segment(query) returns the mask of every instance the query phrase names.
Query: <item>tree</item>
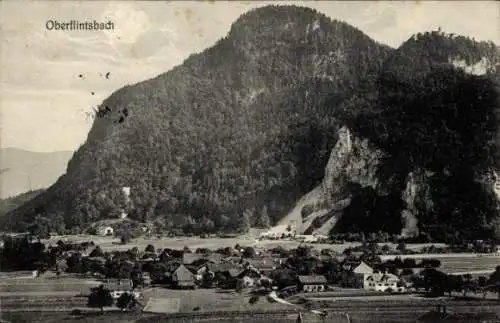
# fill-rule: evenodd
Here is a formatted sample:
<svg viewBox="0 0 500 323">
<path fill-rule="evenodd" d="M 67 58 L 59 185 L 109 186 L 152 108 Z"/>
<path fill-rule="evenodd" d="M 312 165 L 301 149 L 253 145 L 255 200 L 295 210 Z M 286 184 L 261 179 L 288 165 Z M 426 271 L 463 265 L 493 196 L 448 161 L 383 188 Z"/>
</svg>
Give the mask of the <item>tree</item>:
<svg viewBox="0 0 500 323">
<path fill-rule="evenodd" d="M 494 285 L 498 294 L 498 300 L 500 303 L 500 266 L 498 266 L 494 269 L 496 270 L 490 275 L 489 280 L 489 284 Z"/>
<path fill-rule="evenodd" d="M 37 215 L 29 228 L 29 231 L 32 236 L 35 236 L 41 239 L 45 239 L 50 237 L 50 220 L 45 217 L 41 215 Z"/>
<path fill-rule="evenodd" d="M 385 254 L 389 254 L 390 251 L 390 247 L 386 244 L 384 244 L 381 249 L 382 253 Z"/>
<path fill-rule="evenodd" d="M 136 265 L 132 272 L 131 273 L 131 278 L 133 286 L 133 288 L 140 287 L 138 286 L 143 286 L 145 281 L 143 275 L 140 265 Z"/>
<path fill-rule="evenodd" d="M 89 257 L 100 257 L 104 256 L 104 253 L 100 247 L 101 246 L 96 246 L 93 251 L 89 254 Z"/>
<path fill-rule="evenodd" d="M 102 313 L 103 311 L 104 313 L 104 307 L 107 306 L 111 306 L 113 303 L 113 299 L 109 290 L 103 287 L 105 286 L 101 285 L 99 286 L 91 289 L 91 292 L 88 298 L 88 305 L 89 307 L 100 308 Z"/>
<path fill-rule="evenodd" d="M 67 271 L 68 269 L 68 265 L 64 262 L 60 261 L 56 263 L 55 270 L 56 268 L 56 274 L 58 278 L 62 273 Z"/>
<path fill-rule="evenodd" d="M 255 249 L 252 247 L 245 247 L 243 253 L 243 257 L 248 258 L 254 258 L 256 254 Z"/>
<path fill-rule="evenodd" d="M 236 289 L 235 287 L 236 292 L 241 294 L 244 288 L 244 283 L 243 279 L 238 279 L 236 282 Z"/>
<path fill-rule="evenodd" d="M 248 232 L 250 230 L 251 226 L 251 222 L 250 215 L 247 213 L 249 212 L 244 212 L 242 218 L 239 222 L 240 231 L 241 231 L 244 233 Z"/>
<path fill-rule="evenodd" d="M 262 228 L 269 228 L 271 223 L 268 213 L 268 210 L 266 205 L 264 205 L 262 209 L 262 210 L 259 221 L 259 226 Z M 291 228 L 290 226 L 290 230 L 291 232 Z"/>
<path fill-rule="evenodd" d="M 403 254 L 405 254 L 407 250 L 406 244 L 402 241 L 401 240 L 398 244 L 397 249 L 399 251 Z"/>
<path fill-rule="evenodd" d="M 134 309 L 133 308 L 138 305 L 138 303 L 135 297 L 132 293 L 124 293 L 117 299 L 116 303 L 117 307 L 121 309 L 122 311 Z"/>
<path fill-rule="evenodd" d="M 125 231 L 121 234 L 120 239 L 120 240 L 122 244 L 126 244 L 130 242 L 132 240 L 132 236 L 130 232 L 126 231 Z"/>
<path fill-rule="evenodd" d="M 155 248 L 152 244 L 148 244 L 146 248 L 145 247 L 145 252 L 151 253 L 155 253 Z"/>
</svg>

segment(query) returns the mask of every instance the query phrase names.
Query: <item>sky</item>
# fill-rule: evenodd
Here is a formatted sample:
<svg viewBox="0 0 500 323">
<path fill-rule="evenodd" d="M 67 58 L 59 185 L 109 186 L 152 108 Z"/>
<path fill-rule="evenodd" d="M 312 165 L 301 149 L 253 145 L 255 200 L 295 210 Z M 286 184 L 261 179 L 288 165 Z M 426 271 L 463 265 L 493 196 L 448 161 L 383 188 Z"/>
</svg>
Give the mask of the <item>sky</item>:
<svg viewBox="0 0 500 323">
<path fill-rule="evenodd" d="M 273 3 L 254 1 L 164 1 L 126 1 L 88 1 L 56 2 L 4 0 L 0 2 L 0 76 L 0 148 L 11 147 L 43 152 L 62 150 L 75 150 L 84 143 L 92 122 L 89 113 L 114 91 L 125 85 L 137 83 L 165 72 L 182 63 L 190 54 L 203 51 L 228 33 L 231 25 L 240 15 L 251 9 Z M 441 1 L 395 2 L 373 1 L 360 2 L 348 1 L 326 1 L 286 2 L 279 3 L 312 7 L 332 18 L 345 21 L 360 29 L 378 42 L 396 47 L 416 33 L 440 28 L 445 32 L 473 37 L 477 40 L 490 40 L 500 45 L 500 3 L 492 1 Z M 114 30 L 96 31 L 64 31 L 46 30 L 47 20 L 68 21 L 72 20 L 83 21 L 87 20 L 114 22 Z"/>
</svg>

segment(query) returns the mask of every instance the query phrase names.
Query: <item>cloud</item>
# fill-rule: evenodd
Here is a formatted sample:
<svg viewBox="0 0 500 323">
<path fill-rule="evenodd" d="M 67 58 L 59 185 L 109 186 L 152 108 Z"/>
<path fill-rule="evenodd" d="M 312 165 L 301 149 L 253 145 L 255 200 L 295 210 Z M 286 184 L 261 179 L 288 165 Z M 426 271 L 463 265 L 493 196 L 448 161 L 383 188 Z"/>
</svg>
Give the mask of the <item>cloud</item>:
<svg viewBox="0 0 500 323">
<path fill-rule="evenodd" d="M 135 43 L 139 37 L 148 31 L 151 27 L 149 19 L 145 12 L 136 8 L 134 4 L 130 3 L 110 3 L 100 18 L 104 22 L 109 21 L 113 22 L 115 28 L 113 32 L 107 34 L 113 42 L 129 44 Z"/>
</svg>

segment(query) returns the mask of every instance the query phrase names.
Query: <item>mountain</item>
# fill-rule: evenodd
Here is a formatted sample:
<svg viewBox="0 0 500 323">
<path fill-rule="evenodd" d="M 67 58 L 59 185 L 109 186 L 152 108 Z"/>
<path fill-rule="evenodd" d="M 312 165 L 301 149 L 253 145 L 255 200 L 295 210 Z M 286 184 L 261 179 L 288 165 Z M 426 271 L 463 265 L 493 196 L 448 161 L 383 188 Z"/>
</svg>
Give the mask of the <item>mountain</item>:
<svg viewBox="0 0 500 323">
<path fill-rule="evenodd" d="M 422 234 L 438 240 L 454 238 L 487 238 L 500 235 L 496 182 L 498 166 L 498 75 L 499 52 L 495 44 L 434 32 L 415 35 L 396 50 L 377 43 L 347 23 L 334 21 L 312 9 L 292 6 L 268 6 L 245 13 L 233 24 L 227 36 L 201 53 L 192 55 L 180 66 L 153 79 L 122 88 L 105 100 L 96 112 L 96 118 L 85 143 L 69 162 L 67 172 L 49 189 L 10 213 L 17 229 L 24 229 L 36 218 L 64 219 L 66 227 L 83 227 L 92 222 L 127 214 L 130 219 L 155 223 L 156 227 L 187 232 L 244 231 L 250 226 L 294 220 L 299 221 L 303 232 L 380 232 L 409 235 Z"/>
<path fill-rule="evenodd" d="M 269 6 L 245 13 L 233 24 L 227 36 L 202 53 L 192 55 L 180 66 L 153 79 L 120 89 L 103 102 L 85 143 L 69 162 L 67 173 L 54 185 L 31 202 L 16 210 L 28 222 L 36 214 L 65 214 L 68 226 L 81 226 L 101 218 L 115 217 L 125 208 L 130 218 L 145 221 L 160 217 L 168 227 L 189 229 L 193 223 L 202 223 L 206 226 L 234 230 L 238 228 L 243 213 L 250 215 L 252 223 L 258 221 L 263 212 L 276 221 L 297 198 L 321 182 L 325 165 L 339 125 L 335 117 L 335 106 L 349 96 L 353 89 L 373 83 L 382 63 L 389 54 L 390 48 L 376 43 L 360 31 L 346 23 L 334 21 L 312 9 L 289 6 Z M 130 202 L 127 206 L 121 192 L 122 187 L 130 187 Z"/>
<path fill-rule="evenodd" d="M 0 198 L 12 197 L 19 194 L 30 191 L 48 187 L 54 183 L 65 171 L 68 162 L 72 156 L 73 151 L 58 151 L 45 153 L 28 151 L 15 148 L 4 148 L 0 150 L 0 165 L 1 169 L 0 178 Z"/>
<path fill-rule="evenodd" d="M 353 107 L 367 106 L 363 113 L 356 114 L 356 109 L 344 108 L 351 113 L 344 119 L 358 142 L 357 146 L 369 157 L 377 157 L 376 185 L 373 185 L 373 171 L 361 177 L 366 183 L 355 178 L 356 187 L 351 190 L 351 204 L 345 208 L 336 228 L 340 231 L 362 232 L 421 233 L 440 241 L 458 239 L 485 239 L 500 235 L 499 206 L 497 173 L 499 169 L 500 81 L 500 57 L 498 48 L 492 42 L 477 42 L 472 39 L 434 31 L 415 35 L 393 52 L 386 61 L 377 82 L 376 93 L 353 98 Z M 352 157 L 357 163 L 370 160 L 359 153 Z M 370 147 L 360 147 L 361 139 L 368 140 Z M 362 170 L 367 171 L 366 166 L 362 166 Z M 368 165 L 374 170 L 373 163 Z"/>
</svg>

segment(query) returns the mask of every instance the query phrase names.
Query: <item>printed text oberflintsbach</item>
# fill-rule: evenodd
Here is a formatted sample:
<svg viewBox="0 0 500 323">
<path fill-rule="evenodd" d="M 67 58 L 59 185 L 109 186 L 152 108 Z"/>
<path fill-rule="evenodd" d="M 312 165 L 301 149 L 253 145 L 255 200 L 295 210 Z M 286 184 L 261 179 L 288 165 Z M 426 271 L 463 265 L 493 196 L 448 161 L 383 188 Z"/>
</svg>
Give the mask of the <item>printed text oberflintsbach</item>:
<svg viewBox="0 0 500 323">
<path fill-rule="evenodd" d="M 99 22 L 95 20 L 91 21 L 83 21 L 73 20 L 61 22 L 61 21 L 51 19 L 46 22 L 46 26 L 47 30 L 53 30 L 76 31 L 80 30 L 85 31 L 91 31 L 110 30 L 114 30 L 114 23 L 110 21 L 106 22 Z"/>
</svg>

